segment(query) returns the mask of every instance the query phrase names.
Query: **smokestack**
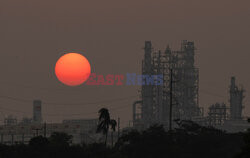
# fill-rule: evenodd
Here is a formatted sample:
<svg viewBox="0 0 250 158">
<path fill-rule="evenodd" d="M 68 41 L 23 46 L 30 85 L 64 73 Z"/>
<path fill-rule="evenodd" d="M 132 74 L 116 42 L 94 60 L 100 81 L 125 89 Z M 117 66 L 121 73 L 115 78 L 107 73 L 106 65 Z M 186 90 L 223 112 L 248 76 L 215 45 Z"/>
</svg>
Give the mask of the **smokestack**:
<svg viewBox="0 0 250 158">
<path fill-rule="evenodd" d="M 41 108 L 42 104 L 41 100 L 34 100 L 33 103 L 33 119 L 34 123 L 40 123 L 38 124 L 42 123 L 42 114 L 41 110 L 43 110 Z"/>
</svg>

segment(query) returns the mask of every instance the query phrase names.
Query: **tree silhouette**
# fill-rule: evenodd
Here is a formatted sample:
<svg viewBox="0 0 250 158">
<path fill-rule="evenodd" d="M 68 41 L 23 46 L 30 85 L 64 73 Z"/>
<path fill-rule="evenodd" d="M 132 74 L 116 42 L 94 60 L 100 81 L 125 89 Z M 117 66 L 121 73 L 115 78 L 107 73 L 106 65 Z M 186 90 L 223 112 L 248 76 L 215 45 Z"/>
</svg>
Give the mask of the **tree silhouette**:
<svg viewBox="0 0 250 158">
<path fill-rule="evenodd" d="M 34 137 L 29 141 L 29 145 L 33 147 L 34 148 L 40 148 L 48 145 L 49 144 L 49 140 L 46 138 L 42 136 L 36 136 L 38 137 Z"/>
<path fill-rule="evenodd" d="M 99 115 L 99 122 L 97 128 L 97 133 L 98 133 L 102 132 L 105 136 L 105 147 L 107 144 L 107 139 L 110 126 L 112 127 L 110 128 L 114 131 L 115 131 L 116 125 L 117 124 L 115 120 L 112 119 L 111 121 L 110 117 L 109 110 L 105 108 L 102 108 L 98 111 Z"/>
<path fill-rule="evenodd" d="M 52 133 L 52 134 L 49 139 L 51 145 L 53 145 L 59 147 L 65 147 L 70 145 L 72 141 L 72 136 L 62 132 L 56 132 Z"/>
<path fill-rule="evenodd" d="M 250 129 L 248 129 L 247 132 L 244 133 L 243 137 L 244 145 L 242 145 L 241 150 L 235 157 L 236 158 L 249 158 L 250 156 Z"/>
<path fill-rule="evenodd" d="M 214 128 L 201 126 L 191 121 L 185 120 L 177 120 L 178 127 L 174 128 L 171 132 L 165 130 L 164 126 L 156 124 L 145 130 L 127 129 L 123 131 L 121 137 L 119 137 L 118 141 L 113 148 L 106 147 L 104 143 L 82 144 L 71 144 L 71 137 L 65 133 L 54 133 L 48 138 L 40 136 L 32 138 L 28 145 L 24 144 L 18 144 L 8 145 L 0 144 L 0 158 L 80 158 L 78 157 L 87 158 L 142 158 L 161 158 L 165 157 L 174 158 L 250 158 L 250 131 L 242 133 L 227 133 Z M 111 124 L 115 121 L 110 120 L 109 130 L 115 130 L 115 123 Z"/>
</svg>

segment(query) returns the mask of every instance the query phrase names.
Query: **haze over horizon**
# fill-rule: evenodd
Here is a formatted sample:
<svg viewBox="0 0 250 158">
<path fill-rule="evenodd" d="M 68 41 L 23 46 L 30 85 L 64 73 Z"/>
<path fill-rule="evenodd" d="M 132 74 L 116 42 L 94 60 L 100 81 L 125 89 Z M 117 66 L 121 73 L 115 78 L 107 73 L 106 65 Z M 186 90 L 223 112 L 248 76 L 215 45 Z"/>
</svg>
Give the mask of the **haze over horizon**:
<svg viewBox="0 0 250 158">
<path fill-rule="evenodd" d="M 250 99 L 248 93 L 250 89 L 250 74 L 246 71 L 249 66 L 250 18 L 249 1 L 220 0 L 221 1 L 177 0 L 134 0 L 120 1 L 110 0 L 106 1 L 74 0 L 70 2 L 65 0 L 43 1 L 26 1 L 10 0 L 8 1 L 0 1 L 0 69 L 1 73 L 0 86 L 0 121 L 6 114 L 12 114 L 20 118 L 24 116 L 32 117 L 32 99 L 39 99 L 43 100 L 43 118 L 48 122 L 58 122 L 63 119 L 82 118 L 92 118 L 97 117 L 97 112 L 100 107 L 105 106 L 110 109 L 111 118 L 121 117 L 122 125 L 127 125 L 132 118 L 132 103 L 139 98 L 139 86 L 90 86 L 84 85 L 77 87 L 68 87 L 61 84 L 57 79 L 54 73 L 54 67 L 57 60 L 61 55 L 67 52 L 80 52 L 90 61 L 92 72 L 99 74 L 112 74 L 141 73 L 141 61 L 144 55 L 143 48 L 145 40 L 151 40 L 154 48 L 164 50 L 168 44 L 175 50 L 180 48 L 181 40 L 195 41 L 196 49 L 196 64 L 200 71 L 200 106 L 206 108 L 215 102 L 225 102 L 228 107 L 230 77 L 235 75 L 237 84 L 242 84 L 246 92 L 244 115 L 250 115 Z"/>
</svg>

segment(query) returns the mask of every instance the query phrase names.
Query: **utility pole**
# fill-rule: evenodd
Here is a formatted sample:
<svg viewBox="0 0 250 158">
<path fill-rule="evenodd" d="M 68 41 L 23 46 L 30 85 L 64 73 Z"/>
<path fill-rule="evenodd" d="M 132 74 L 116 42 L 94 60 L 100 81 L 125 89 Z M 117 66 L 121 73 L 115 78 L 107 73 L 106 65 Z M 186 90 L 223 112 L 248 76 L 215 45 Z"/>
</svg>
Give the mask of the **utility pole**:
<svg viewBox="0 0 250 158">
<path fill-rule="evenodd" d="M 12 132 L 11 137 L 11 145 L 15 144 L 14 143 L 14 134 Z"/>
<path fill-rule="evenodd" d="M 46 137 L 46 121 L 44 124 L 44 137 Z"/>
<path fill-rule="evenodd" d="M 111 146 L 113 149 L 113 131 L 111 131 Z"/>
<path fill-rule="evenodd" d="M 24 132 L 22 135 L 22 142 L 24 145 Z"/>
<path fill-rule="evenodd" d="M 118 134 L 117 134 L 118 136 L 117 141 L 119 139 L 120 135 L 120 118 L 118 116 Z"/>
<path fill-rule="evenodd" d="M 169 131 L 172 131 L 172 104 L 173 106 L 172 101 L 172 92 L 173 94 L 172 89 L 173 80 L 172 77 L 172 69 L 170 69 L 170 106 L 169 121 Z"/>
<path fill-rule="evenodd" d="M 3 141 L 4 135 L 2 132 L 1 137 L 1 142 L 3 145 Z"/>
</svg>

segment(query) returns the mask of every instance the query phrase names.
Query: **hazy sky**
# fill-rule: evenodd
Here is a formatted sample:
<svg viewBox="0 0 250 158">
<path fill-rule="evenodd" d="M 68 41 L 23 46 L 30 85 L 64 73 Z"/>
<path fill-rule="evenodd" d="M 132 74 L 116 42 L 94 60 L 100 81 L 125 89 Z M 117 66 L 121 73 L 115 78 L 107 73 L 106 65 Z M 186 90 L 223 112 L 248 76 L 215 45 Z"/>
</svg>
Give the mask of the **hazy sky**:
<svg viewBox="0 0 250 158">
<path fill-rule="evenodd" d="M 145 40 L 151 40 L 155 49 L 164 49 L 168 43 L 173 49 L 179 49 L 181 40 L 187 40 L 194 41 L 197 49 L 196 56 L 196 63 L 200 70 L 200 106 L 207 107 L 214 102 L 224 102 L 228 104 L 228 92 L 231 75 L 236 75 L 236 83 L 241 83 L 246 90 L 245 107 L 245 115 L 250 115 L 250 99 L 248 95 L 250 88 L 249 60 L 250 56 L 249 48 L 250 38 L 250 2 L 246 0 L 138 0 L 107 0 L 103 1 L 89 0 L 45 0 L 41 1 L 27 0 L 0 0 L 0 70 L 1 74 L 0 83 L 0 96 L 7 96 L 12 98 L 0 97 L 0 121 L 7 114 L 17 115 L 19 119 L 23 116 L 32 116 L 32 100 L 37 98 L 48 104 L 43 104 L 43 117 L 48 122 L 57 122 L 65 118 L 93 118 L 97 116 L 97 110 L 103 106 L 110 108 L 111 116 L 115 118 L 120 117 L 123 125 L 127 125 L 132 118 L 132 104 L 137 98 L 139 87 L 133 86 L 93 86 L 67 87 L 58 82 L 54 74 L 54 67 L 57 59 L 66 52 L 80 52 L 90 60 L 92 71 L 98 74 L 124 74 L 133 72 L 141 73 L 141 61 L 143 57 L 143 46 Z M 24 100 L 14 99 L 14 98 L 21 98 Z"/>
</svg>

